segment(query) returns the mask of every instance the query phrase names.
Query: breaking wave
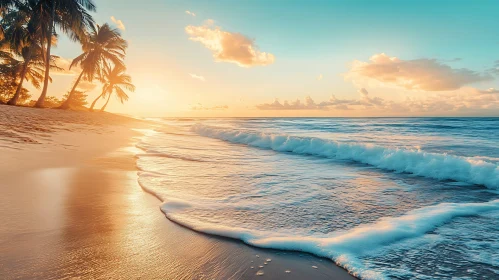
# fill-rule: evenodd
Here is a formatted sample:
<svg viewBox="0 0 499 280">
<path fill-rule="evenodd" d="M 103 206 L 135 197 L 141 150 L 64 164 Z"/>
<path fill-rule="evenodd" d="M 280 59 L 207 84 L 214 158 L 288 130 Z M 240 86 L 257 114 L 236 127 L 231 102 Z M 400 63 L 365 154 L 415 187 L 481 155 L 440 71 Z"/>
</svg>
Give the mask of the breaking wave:
<svg viewBox="0 0 499 280">
<path fill-rule="evenodd" d="M 490 189 L 499 189 L 499 165 L 477 159 L 446 154 L 432 153 L 414 149 L 392 148 L 360 143 L 343 143 L 331 140 L 309 137 L 302 137 L 258 132 L 247 130 L 238 130 L 197 124 L 192 127 L 193 131 L 203 136 L 265 149 L 271 149 L 278 152 L 288 152 L 305 155 L 310 155 L 345 160 L 349 160 L 366 164 L 385 170 L 408 173 L 423 177 L 441 180 L 450 180 L 486 186 Z"/>
<path fill-rule="evenodd" d="M 299 233 L 288 232 L 285 234 L 254 229 L 201 222 L 188 215 L 184 214 L 185 210 L 208 206 L 212 209 L 216 208 L 218 204 L 211 202 L 207 205 L 201 202 L 197 202 L 165 197 L 141 183 L 144 190 L 154 195 L 163 201 L 161 209 L 167 218 L 174 222 L 198 232 L 241 240 L 245 243 L 254 246 L 264 248 L 305 252 L 330 259 L 347 270 L 350 274 L 363 279 L 385 279 L 386 276 L 363 265 L 360 257 L 373 251 L 405 239 L 419 237 L 458 217 L 472 216 L 499 210 L 499 200 L 494 200 L 482 203 L 442 203 L 410 211 L 400 217 L 384 217 L 373 223 L 360 225 L 350 230 L 334 232 L 325 236 L 304 236 Z"/>
</svg>

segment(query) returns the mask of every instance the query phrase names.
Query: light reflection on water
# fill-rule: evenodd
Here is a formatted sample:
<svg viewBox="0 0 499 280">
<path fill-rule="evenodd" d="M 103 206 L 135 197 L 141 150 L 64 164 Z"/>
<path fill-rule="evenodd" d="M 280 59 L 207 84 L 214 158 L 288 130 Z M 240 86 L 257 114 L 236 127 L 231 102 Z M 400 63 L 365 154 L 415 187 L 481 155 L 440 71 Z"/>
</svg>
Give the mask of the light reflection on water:
<svg viewBox="0 0 499 280">
<path fill-rule="evenodd" d="M 140 177 L 139 183 L 165 200 L 184 200 L 189 205 L 175 212 L 175 216 L 196 223 L 269 232 L 286 236 L 322 238 L 378 222 L 381 218 L 402 216 L 411 211 L 443 203 L 484 203 L 499 198 L 497 194 L 482 186 L 430 179 L 404 173 L 396 173 L 349 161 L 285 153 L 241 145 L 201 136 L 191 130 L 192 125 L 199 122 L 208 125 L 246 131 L 270 132 L 296 136 L 314 137 L 338 141 L 367 143 L 385 147 L 419 149 L 429 152 L 479 158 L 496 164 L 499 157 L 499 119 L 226 119 L 212 120 L 166 120 L 164 127 L 158 128 L 156 133 L 137 146 L 146 151 L 138 157 L 138 166 L 145 171 Z M 373 246 L 369 254 L 355 255 L 367 270 L 383 273 L 388 276 L 406 279 L 417 277 L 448 278 L 457 275 L 476 278 L 480 275 L 494 277 L 499 275 L 497 263 L 490 263 L 490 258 L 499 259 L 499 252 L 493 243 L 499 241 L 499 224 L 496 211 L 477 219 L 473 217 L 450 218 L 431 232 L 423 233 L 416 238 L 420 248 L 412 248 L 413 239 L 393 240 L 388 244 Z M 473 243 L 475 238 L 484 238 L 479 232 L 488 232 L 488 237 L 480 246 Z M 482 258 L 470 257 L 479 248 Z M 428 262 L 433 270 L 419 268 Z M 448 264 L 450 257 L 456 264 Z M 467 238 L 455 239 L 464 234 Z M 451 257 L 448 250 L 456 252 Z"/>
</svg>

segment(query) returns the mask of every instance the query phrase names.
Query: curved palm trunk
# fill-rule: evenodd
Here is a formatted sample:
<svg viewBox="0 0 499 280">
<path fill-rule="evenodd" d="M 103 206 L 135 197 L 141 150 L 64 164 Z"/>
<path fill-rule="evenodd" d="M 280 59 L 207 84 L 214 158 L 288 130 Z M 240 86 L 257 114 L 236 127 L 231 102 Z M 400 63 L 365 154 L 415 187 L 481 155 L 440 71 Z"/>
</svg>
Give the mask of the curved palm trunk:
<svg viewBox="0 0 499 280">
<path fill-rule="evenodd" d="M 104 90 L 103 91 L 92 103 L 89 109 L 89 111 L 93 111 L 93 109 L 96 103 L 104 94 L 105 93 Z"/>
<path fill-rule="evenodd" d="M 24 63 L 23 68 L 21 74 L 21 78 L 17 88 L 16 91 L 15 95 L 6 103 L 9 105 L 16 105 L 21 93 L 23 82 L 25 78 L 27 72 L 29 61 L 30 60 L 26 60 Z"/>
<path fill-rule="evenodd" d="M 75 82 L 75 83 L 67 99 L 63 102 L 61 106 L 60 106 L 57 108 L 64 109 L 68 109 L 69 107 L 75 92 L 76 88 L 80 81 L 82 77 L 84 72 L 83 73 L 83 69 L 82 71 Z"/>
<path fill-rule="evenodd" d="M 53 29 L 55 14 L 55 1 L 57 0 L 52 0 L 52 13 L 50 21 L 49 32 L 49 36 L 47 44 L 47 53 L 45 65 L 45 71 L 44 84 L 42 92 L 34 107 L 41 108 L 43 107 L 44 102 L 47 92 L 48 88 L 50 64 L 50 57 L 52 38 Z"/>
<path fill-rule="evenodd" d="M 112 94 L 113 93 L 109 93 L 109 94 L 108 98 L 106 102 L 102 108 L 100 110 L 102 113 L 104 111 L 109 101 Z"/>
</svg>

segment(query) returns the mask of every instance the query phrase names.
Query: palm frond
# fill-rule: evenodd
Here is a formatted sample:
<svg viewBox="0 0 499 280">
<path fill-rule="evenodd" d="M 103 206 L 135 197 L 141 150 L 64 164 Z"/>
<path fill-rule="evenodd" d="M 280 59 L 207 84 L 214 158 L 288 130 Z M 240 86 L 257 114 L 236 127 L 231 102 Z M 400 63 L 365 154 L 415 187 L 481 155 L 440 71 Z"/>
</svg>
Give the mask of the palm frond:
<svg viewBox="0 0 499 280">
<path fill-rule="evenodd" d="M 128 101 L 129 97 L 121 87 L 117 86 L 114 87 L 116 88 L 114 88 L 118 98 L 123 105 L 124 101 Z"/>
</svg>

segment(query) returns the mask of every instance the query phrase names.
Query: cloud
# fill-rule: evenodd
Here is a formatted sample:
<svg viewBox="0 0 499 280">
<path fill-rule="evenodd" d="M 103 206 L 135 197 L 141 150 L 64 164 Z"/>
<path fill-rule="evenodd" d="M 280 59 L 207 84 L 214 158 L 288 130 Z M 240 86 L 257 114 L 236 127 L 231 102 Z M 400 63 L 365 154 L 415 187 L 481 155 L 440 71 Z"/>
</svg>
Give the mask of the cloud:
<svg viewBox="0 0 499 280">
<path fill-rule="evenodd" d="M 360 94 L 360 98 L 356 99 L 339 99 L 334 95 L 331 96 L 329 100 L 316 103 L 309 95 L 305 98 L 304 102 L 298 99 L 294 101 L 289 101 L 285 100 L 282 104 L 277 99 L 271 103 L 267 103 L 256 105 L 257 109 L 264 110 L 330 110 L 334 109 L 341 110 L 352 110 L 351 106 L 362 106 L 363 108 L 372 107 L 382 107 L 385 105 L 385 101 L 381 98 L 375 97 L 374 98 L 370 97 L 366 89 L 363 88 L 358 91 Z"/>
<path fill-rule="evenodd" d="M 216 22 L 212 19 L 209 19 L 205 20 L 203 24 L 206 26 L 213 26 L 215 23 Z"/>
<path fill-rule="evenodd" d="M 123 22 L 121 20 L 117 20 L 114 16 L 111 16 L 111 18 L 112 22 L 116 24 L 117 28 L 121 30 L 125 30 L 125 26 Z"/>
<path fill-rule="evenodd" d="M 186 10 L 185 13 L 194 17 L 196 16 L 196 14 L 188 10 Z"/>
<path fill-rule="evenodd" d="M 203 106 L 201 103 L 197 103 L 191 107 L 191 110 L 225 110 L 229 108 L 227 105 L 223 105 L 208 107 Z"/>
<path fill-rule="evenodd" d="M 499 89 L 491 88 L 484 90 L 479 90 L 480 93 L 484 93 L 495 94 L 499 93 Z"/>
<path fill-rule="evenodd" d="M 319 81 L 323 79 L 323 75 L 322 74 L 319 74 L 318 78 L 317 76 L 317 80 L 319 80 Z"/>
<path fill-rule="evenodd" d="M 494 66 L 491 68 L 487 70 L 492 73 L 497 75 L 498 73 L 499 75 L 499 60 L 497 60 L 494 62 Z"/>
<path fill-rule="evenodd" d="M 455 69 L 434 59 L 426 59 L 404 60 L 381 53 L 373 55 L 368 62 L 354 61 L 349 72 L 345 74 L 345 78 L 352 81 L 356 84 L 362 84 L 370 80 L 374 80 L 385 85 L 390 85 L 404 88 L 408 90 L 439 91 L 445 91 L 456 90 L 468 84 L 481 81 L 493 79 L 489 74 L 482 74 L 465 68 Z"/>
<path fill-rule="evenodd" d="M 51 77 L 56 75 L 61 76 L 67 75 L 68 76 L 75 76 L 75 81 L 77 76 L 80 74 L 82 70 L 79 66 L 73 67 L 72 67 L 70 71 L 69 67 L 71 64 L 72 60 L 61 57 L 57 57 L 55 61 L 55 64 L 59 67 L 63 69 L 61 70 L 51 70 L 50 75 L 51 73 Z M 87 92 L 91 91 L 97 87 L 97 84 L 91 83 L 93 82 L 86 81 L 82 79 L 78 84 L 77 89 L 78 90 L 85 92 Z M 71 86 L 73 85 L 72 83 Z"/>
<path fill-rule="evenodd" d="M 73 67 L 70 70 L 69 67 L 71 64 L 72 60 L 61 57 L 57 57 L 55 60 L 55 65 L 63 69 L 61 70 L 52 70 L 50 71 L 51 75 L 79 75 L 82 70 L 79 66 Z"/>
<path fill-rule="evenodd" d="M 91 91 L 97 87 L 97 84 L 92 83 L 87 81 L 80 81 L 78 84 L 77 89 L 81 91 L 86 92 Z"/>
<path fill-rule="evenodd" d="M 443 112 L 455 112 L 478 111 L 492 110 L 496 112 L 499 110 L 499 91 L 495 90 L 481 90 L 473 88 L 463 88 L 462 90 L 434 95 L 418 99 L 414 98 L 408 98 L 402 103 L 403 109 L 412 112 L 427 112 L 437 114 Z"/>
<path fill-rule="evenodd" d="M 361 97 L 352 99 L 339 99 L 332 95 L 329 100 L 318 103 L 314 101 L 311 97 L 307 96 L 304 102 L 298 100 L 290 102 L 285 100 L 282 104 L 277 99 L 271 103 L 258 104 L 256 108 L 262 110 L 363 110 L 368 109 L 377 110 L 383 114 L 390 114 L 397 113 L 400 115 L 429 114 L 438 115 L 449 113 L 481 112 L 488 111 L 493 113 L 499 111 L 499 90 L 493 89 L 483 90 L 467 87 L 465 87 L 457 91 L 449 92 L 444 92 L 426 96 L 418 96 L 418 98 L 406 98 L 405 100 L 397 101 L 388 100 L 378 97 L 371 97 L 366 89 L 362 87 L 358 92 Z"/>
<path fill-rule="evenodd" d="M 197 79 L 204 82 L 205 81 L 205 77 L 203 76 L 198 75 L 190 73 L 189 74 L 192 78 Z"/>
<path fill-rule="evenodd" d="M 210 27 L 209 25 L 197 26 L 190 25 L 185 28 L 186 33 L 190 36 L 189 39 L 196 42 L 199 42 L 212 51 L 214 57 L 216 61 L 235 63 L 242 67 L 263 66 L 268 65 L 273 63 L 275 59 L 273 54 L 259 51 L 252 39 L 250 39 L 239 33 L 234 33 L 221 30 L 220 27 Z"/>
<path fill-rule="evenodd" d="M 266 103 L 257 105 L 256 107 L 261 110 L 313 110 L 322 109 L 319 105 L 315 103 L 313 99 L 309 96 L 306 96 L 304 102 L 298 99 L 294 101 L 288 101 L 286 100 L 282 103 L 280 103 L 278 99 L 275 99 L 274 102 L 270 103 Z"/>
</svg>

